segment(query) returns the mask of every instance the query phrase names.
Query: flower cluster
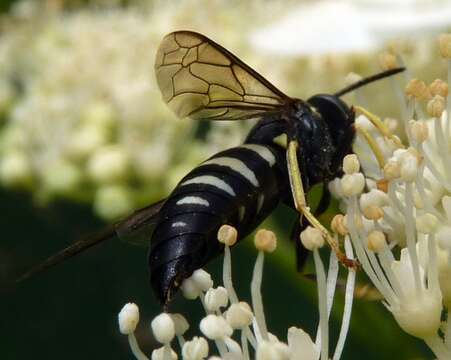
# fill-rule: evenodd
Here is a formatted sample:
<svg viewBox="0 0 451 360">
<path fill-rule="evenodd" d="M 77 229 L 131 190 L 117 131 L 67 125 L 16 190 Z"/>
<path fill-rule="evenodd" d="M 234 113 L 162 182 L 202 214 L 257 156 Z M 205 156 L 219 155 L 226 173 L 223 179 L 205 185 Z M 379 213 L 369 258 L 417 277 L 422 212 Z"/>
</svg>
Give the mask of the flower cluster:
<svg viewBox="0 0 451 360">
<path fill-rule="evenodd" d="M 126 7 L 119 6 L 120 1 L 91 0 L 92 6 L 64 8 L 65 1 L 42 1 L 22 0 L 17 2 L 10 14 L 1 17 L 0 61 L 0 184 L 5 187 L 30 189 L 37 200 L 43 202 L 60 197 L 93 204 L 96 214 L 107 219 L 116 218 L 166 195 L 187 171 L 210 155 L 225 148 L 239 144 L 250 124 L 245 122 L 212 123 L 205 142 L 194 138 L 195 122 L 175 120 L 162 100 L 154 78 L 152 65 L 156 49 L 165 34 L 176 29 L 188 28 L 203 32 L 230 47 L 274 83 L 291 95 L 307 97 L 318 91 L 342 85 L 342 74 L 355 67 L 367 69 L 369 55 L 279 59 L 275 62 L 252 48 L 253 43 L 245 35 L 274 19 L 275 15 L 287 12 L 287 2 L 237 2 L 229 3 L 186 0 L 181 2 L 143 1 L 128 1 Z M 425 69 L 432 67 L 418 51 L 413 57 Z M 242 13 L 253 13 L 253 22 L 243 21 Z"/>
<path fill-rule="evenodd" d="M 404 331 L 425 341 L 438 359 L 451 359 L 451 323 L 444 314 L 449 311 L 451 304 L 451 152 L 451 101 L 446 82 L 438 78 L 429 85 L 417 79 L 412 79 L 407 82 L 401 110 L 402 117 L 398 123 L 391 120 L 383 122 L 367 111 L 356 120 L 357 138 L 354 148 L 356 155 L 350 155 L 345 158 L 343 166 L 345 176 L 330 183 L 330 189 L 341 202 L 341 208 L 347 215 L 337 215 L 332 222 L 333 230 L 346 239 L 350 239 L 363 269 L 385 300 L 384 304 Z M 440 51 L 448 64 L 448 83 L 451 76 L 451 34 L 445 34 L 439 38 Z M 401 92 L 399 86 L 395 85 L 397 94 Z M 397 259 L 398 248 L 401 254 Z M 359 172 L 361 165 L 363 173 Z"/>
<path fill-rule="evenodd" d="M 205 141 L 195 140 L 195 122 L 177 120 L 164 103 L 154 77 L 153 60 L 160 41 L 166 33 L 189 25 L 194 28 L 206 23 L 197 11 L 185 11 L 191 7 L 201 7 L 214 13 L 219 13 L 210 2 L 196 3 L 187 1 L 180 5 L 154 4 L 154 9 L 151 5 L 110 6 L 86 7 L 66 9 L 57 7 L 64 2 L 38 2 L 25 0 L 18 2 L 10 13 L 1 20 L 2 36 L 0 40 L 0 115 L 3 120 L 0 129 L 0 184 L 7 187 L 30 189 L 36 198 L 42 202 L 58 197 L 92 203 L 97 214 L 106 219 L 116 218 L 166 195 L 186 172 L 214 152 L 241 143 L 248 123 L 212 124 Z M 224 27 L 232 19 L 209 17 L 216 27 Z"/>
<path fill-rule="evenodd" d="M 162 359 L 167 360 L 179 358 L 170 343 L 176 338 L 183 358 L 187 360 L 201 360 L 216 352 L 219 356 L 213 356 L 208 359 L 249 360 L 254 353 L 257 360 L 288 360 L 303 359 L 308 360 L 329 359 L 328 320 L 332 305 L 338 272 L 338 262 L 333 252 L 330 259 L 327 276 L 318 251 L 324 243 L 321 233 L 313 228 L 308 228 L 302 233 L 301 240 L 305 246 L 313 251 L 318 281 L 320 321 L 315 343 L 301 328 L 289 327 L 286 342 L 281 341 L 267 330 L 261 291 L 263 268 L 265 253 L 270 253 L 277 249 L 277 239 L 273 232 L 261 229 L 255 234 L 254 243 L 259 252 L 255 263 L 251 285 L 252 304 L 240 301 L 233 287 L 230 249 L 237 241 L 237 230 L 229 225 L 223 225 L 218 232 L 218 240 L 224 244 L 223 285 L 215 287 L 209 274 L 201 269 L 194 272 L 192 276 L 182 283 L 181 290 L 186 299 L 200 299 L 207 315 L 199 322 L 199 328 L 203 336 L 195 336 L 187 342 L 184 336 L 190 325 L 181 314 L 162 313 L 152 320 L 151 326 L 154 336 L 163 346 L 152 353 L 152 360 Z M 148 359 L 139 348 L 134 333 L 139 317 L 138 306 L 130 303 L 125 305 L 119 314 L 119 325 L 121 333 L 128 335 L 130 346 L 135 357 L 140 360 Z M 349 326 L 355 277 L 355 271 L 350 269 L 346 289 L 346 298 L 342 326 L 333 359 L 340 359 Z M 350 242 L 346 242 L 347 256 L 352 257 Z"/>
</svg>

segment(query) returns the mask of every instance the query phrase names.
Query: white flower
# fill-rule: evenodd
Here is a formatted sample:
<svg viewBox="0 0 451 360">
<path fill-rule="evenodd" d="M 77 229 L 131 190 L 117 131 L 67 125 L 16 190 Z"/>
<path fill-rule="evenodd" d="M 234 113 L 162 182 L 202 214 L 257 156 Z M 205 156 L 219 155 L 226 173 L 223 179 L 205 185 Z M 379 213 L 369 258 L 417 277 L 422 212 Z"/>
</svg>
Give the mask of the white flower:
<svg viewBox="0 0 451 360">
<path fill-rule="evenodd" d="M 219 287 L 215 288 L 209 288 L 205 295 L 205 305 L 208 311 L 214 312 L 218 310 L 222 307 L 223 307 L 227 306 L 228 302 L 228 297 L 227 290 L 223 287 Z"/>
<path fill-rule="evenodd" d="M 364 177 L 362 173 L 353 173 L 351 174 L 345 174 L 342 179 L 341 182 L 341 186 L 342 192 L 344 196 L 349 196 L 356 195 L 360 194 L 363 190 L 365 185 L 365 181 Z"/>
<path fill-rule="evenodd" d="M 412 263 L 407 249 L 402 249 L 401 253 L 401 257 L 399 261 L 395 261 L 391 264 L 391 268 L 397 281 L 400 285 L 398 302 L 389 306 L 389 310 L 391 311 L 401 327 L 408 333 L 414 336 L 425 339 L 433 337 L 439 329 L 442 309 L 442 298 L 440 289 L 436 288 L 426 288 L 424 281 L 424 270 L 419 266 L 420 284 L 416 283 L 412 275 L 414 271 Z"/>
<path fill-rule="evenodd" d="M 300 236 L 300 239 L 304 247 L 305 247 L 310 250 L 314 250 L 322 247 L 323 246 L 325 241 L 322 233 L 317 229 L 312 227 L 313 226 L 309 226 L 304 230 L 303 230 Z"/>
<path fill-rule="evenodd" d="M 303 330 L 299 328 L 293 327 L 288 328 L 288 344 L 290 352 L 290 360 L 317 360 L 319 357 L 319 352 L 315 347 L 314 343 L 308 334 Z"/>
<path fill-rule="evenodd" d="M 153 351 L 151 356 L 151 360 L 176 360 L 179 358 L 178 357 L 175 351 L 171 349 L 164 346 L 154 350 Z M 144 358 L 138 358 L 139 360 L 143 359 L 144 360 Z M 169 357 L 165 355 L 169 353 Z"/>
<path fill-rule="evenodd" d="M 198 288 L 202 291 L 206 291 L 212 287 L 213 286 L 213 282 L 209 273 L 202 269 L 199 269 L 194 271 L 191 277 L 192 279 L 195 283 Z"/>
<path fill-rule="evenodd" d="M 231 337 L 233 330 L 223 317 L 215 315 L 210 314 L 201 320 L 200 325 L 200 329 L 204 335 L 210 339 L 216 340 L 217 339 L 222 339 L 226 337 Z"/>
<path fill-rule="evenodd" d="M 261 230 L 258 230 L 254 238 L 254 244 L 256 248 L 260 251 L 271 253 L 272 252 L 276 249 L 277 245 L 277 238 L 274 232 L 267 230 L 263 229 L 259 229 Z"/>
<path fill-rule="evenodd" d="M 183 346 L 182 353 L 184 360 L 201 360 L 207 357 L 209 349 L 207 341 L 202 337 L 198 337 L 194 336 L 192 340 L 187 342 Z"/>
<path fill-rule="evenodd" d="M 178 335 L 183 335 L 189 328 L 189 324 L 185 317 L 181 314 L 177 313 L 173 314 L 169 314 L 169 315 L 172 319 L 174 323 L 175 334 Z"/>
<path fill-rule="evenodd" d="M 161 313 L 161 314 L 157 316 L 152 320 L 151 325 L 152 330 L 156 339 L 161 343 L 166 344 L 172 341 L 175 335 L 175 329 L 174 322 L 169 314 L 165 313 Z"/>
<path fill-rule="evenodd" d="M 97 213 L 104 218 L 111 219 L 116 219 L 120 217 L 131 213 L 134 209 L 131 191 L 127 187 L 119 185 L 106 185 L 97 189 L 94 199 L 94 207 Z"/>
<path fill-rule="evenodd" d="M 366 129 L 378 146 L 367 147 L 363 144 L 364 140 L 358 135 L 354 149 L 366 174 L 367 183 L 374 183 L 379 190 L 371 189 L 367 194 L 348 192 L 334 193 L 342 199 L 341 207 L 346 213 L 346 226 L 362 267 L 375 286 L 385 298 L 385 304 L 403 330 L 412 335 L 423 339 L 439 359 L 451 358 L 451 345 L 438 336 L 440 328 L 445 339 L 449 339 L 450 322 L 441 323 L 442 312 L 449 306 L 451 264 L 450 260 L 451 216 L 451 199 L 448 195 L 451 191 L 451 137 L 450 128 L 451 124 L 450 103 L 446 104 L 447 86 L 443 81 L 435 81 L 429 86 L 417 79 L 412 79 L 406 87 L 406 108 L 401 109 L 405 115 L 397 128 L 406 140 L 402 145 L 399 140 L 378 125 L 377 116 L 366 114 L 375 125 Z M 436 118 L 408 120 L 422 115 L 413 111 L 421 102 L 429 99 L 434 92 L 435 103 L 429 103 L 428 112 Z M 372 220 L 372 227 L 360 225 L 365 223 L 362 215 Z M 400 248 L 400 259 L 396 260 L 392 250 L 396 247 Z M 386 193 L 380 197 L 376 191 Z M 375 156 L 368 156 L 368 152 L 372 152 Z M 447 41 L 451 44 L 451 35 Z M 346 174 L 341 181 L 345 181 Z"/>
<path fill-rule="evenodd" d="M 264 341 L 260 343 L 256 353 L 256 360 L 290 360 L 290 351 L 287 345 L 279 342 L 269 341 Z"/>
<path fill-rule="evenodd" d="M 23 153 L 19 151 L 12 151 L 4 154 L 0 160 L 0 180 L 3 185 L 12 187 L 19 186 L 23 186 L 31 183 L 33 175 L 32 173 L 32 169 L 27 156 Z"/>
<path fill-rule="evenodd" d="M 48 2 L 17 1 L 10 14 L 3 14 L 9 26 L 3 29 L 0 41 L 0 113 L 5 122 L 0 130 L 0 180 L 3 186 L 28 188 L 41 198 L 65 197 L 94 204 L 94 209 L 99 216 L 109 219 L 121 216 L 143 204 L 143 199 L 149 203 L 161 199 L 173 186 L 166 180 L 173 169 L 183 165 L 185 171 L 176 173 L 175 183 L 207 155 L 239 143 L 250 124 L 233 123 L 224 125 L 212 124 L 212 129 L 202 147 L 193 139 L 195 122 L 187 121 L 176 121 L 164 101 L 154 79 L 153 60 L 159 43 L 165 34 L 187 23 L 205 25 L 205 19 L 197 12 L 187 11 L 187 3 L 164 7 L 157 7 L 141 2 L 132 2 L 127 6 L 103 3 L 101 11 L 94 11 L 89 7 L 52 7 L 50 12 Z M 108 211 L 98 203 L 98 192 L 105 184 L 122 187 L 135 195 L 127 198 L 125 208 L 121 203 L 122 197 L 109 198 L 114 202 Z M 230 23 L 222 17 L 212 16 L 210 20 L 213 28 L 229 27 Z M 204 1 L 199 6 L 222 14 L 224 9 L 218 10 L 221 5 Z M 62 172 L 60 164 L 70 164 L 72 168 Z M 79 176 L 87 171 L 91 181 Z M 234 7 L 227 7 L 230 13 L 237 11 Z M 243 42 L 242 37 L 236 37 L 236 42 Z M 234 21 L 241 22 L 237 15 Z M 40 21 L 45 14 L 46 21 Z M 120 211 L 111 210 L 118 207 Z"/>
<path fill-rule="evenodd" d="M 251 324 L 253 319 L 253 315 L 252 310 L 249 305 L 245 302 L 241 302 L 237 303 L 233 303 L 227 311 L 226 318 L 231 327 L 235 329 L 240 329 Z"/>
<path fill-rule="evenodd" d="M 116 183 L 124 181 L 129 173 L 129 158 L 124 149 L 119 146 L 107 146 L 98 148 L 88 160 L 87 167 L 87 171 L 90 177 L 95 181 L 101 184 Z"/>
<path fill-rule="evenodd" d="M 134 332 L 139 321 L 139 310 L 136 304 L 132 303 L 127 303 L 122 309 L 118 315 L 118 320 L 121 333 L 127 335 Z"/>
</svg>

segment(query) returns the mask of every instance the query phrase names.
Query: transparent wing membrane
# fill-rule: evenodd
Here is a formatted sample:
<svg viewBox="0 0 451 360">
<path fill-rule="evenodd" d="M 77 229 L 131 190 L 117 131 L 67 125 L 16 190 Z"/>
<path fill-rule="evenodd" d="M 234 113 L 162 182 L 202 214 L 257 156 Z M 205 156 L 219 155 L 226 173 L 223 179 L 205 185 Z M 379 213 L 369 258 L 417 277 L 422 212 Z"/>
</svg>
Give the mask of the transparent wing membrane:
<svg viewBox="0 0 451 360">
<path fill-rule="evenodd" d="M 135 245 L 145 246 L 149 246 L 152 232 L 158 220 L 158 214 L 166 199 L 164 199 L 138 210 L 126 218 L 114 224 L 109 225 L 102 231 L 91 236 L 82 238 L 59 252 L 51 256 L 39 264 L 32 268 L 15 280 L 15 283 L 19 283 L 60 263 L 76 255 L 85 251 L 94 246 L 117 236 L 122 240 Z"/>
<path fill-rule="evenodd" d="M 264 113 L 277 111 L 290 99 L 260 75 L 224 48 L 202 35 L 197 33 L 186 31 L 170 33 L 165 37 L 160 45 L 156 58 L 155 67 L 156 77 L 164 100 L 179 118 L 188 117 L 195 119 L 222 120 L 236 120 L 256 117 Z"/>
</svg>

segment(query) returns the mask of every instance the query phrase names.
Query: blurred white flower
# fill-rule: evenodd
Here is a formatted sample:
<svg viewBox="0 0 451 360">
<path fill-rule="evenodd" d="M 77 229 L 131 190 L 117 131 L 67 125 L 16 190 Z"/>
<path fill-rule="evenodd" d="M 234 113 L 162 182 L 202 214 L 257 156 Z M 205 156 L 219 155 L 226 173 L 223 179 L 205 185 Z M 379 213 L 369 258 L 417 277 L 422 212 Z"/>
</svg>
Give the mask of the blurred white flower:
<svg viewBox="0 0 451 360">
<path fill-rule="evenodd" d="M 349 0 L 347 1 L 327 1 L 307 2 L 289 10 L 288 15 L 273 24 L 251 34 L 251 42 L 259 49 L 280 55 L 298 56 L 303 55 L 318 55 L 336 53 L 368 52 L 384 45 L 387 40 L 402 36 L 423 35 L 428 31 L 432 32 L 446 29 L 451 23 L 451 3 L 444 1 L 415 1 L 409 0 L 393 2 L 376 0 L 368 1 Z"/>
<path fill-rule="evenodd" d="M 189 121 L 175 119 L 163 101 L 154 77 L 153 64 L 156 49 L 165 34 L 180 27 L 227 26 L 238 17 L 209 17 L 210 23 L 196 11 L 185 11 L 192 7 L 213 8 L 220 6 L 206 1 L 201 4 L 188 1 L 178 4 L 132 2 L 129 6 L 123 7 L 114 2 L 109 5 L 101 4 L 94 8 L 88 6 L 65 9 L 53 2 L 18 1 L 5 19 L 0 40 L 0 115 L 6 119 L 0 130 L 0 181 L 5 186 L 31 188 L 39 200 L 50 200 L 56 196 L 93 202 L 97 214 L 108 219 L 120 216 L 141 205 L 161 199 L 187 171 L 215 152 L 240 143 L 249 124 L 212 125 L 202 150 L 198 150 L 193 129 L 199 124 Z M 184 171 L 171 171 L 182 166 Z M 115 202 L 125 200 L 125 205 Z M 168 176 L 175 179 L 167 182 Z M 133 197 L 124 195 L 133 192 Z M 230 12 L 238 11 L 231 7 Z"/>
</svg>

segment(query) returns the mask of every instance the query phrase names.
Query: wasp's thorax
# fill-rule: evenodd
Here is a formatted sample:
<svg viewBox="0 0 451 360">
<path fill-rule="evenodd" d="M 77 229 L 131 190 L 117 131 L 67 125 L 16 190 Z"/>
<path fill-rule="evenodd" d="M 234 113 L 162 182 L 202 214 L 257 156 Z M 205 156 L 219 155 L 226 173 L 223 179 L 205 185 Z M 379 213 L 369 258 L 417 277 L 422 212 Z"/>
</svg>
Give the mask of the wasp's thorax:
<svg viewBox="0 0 451 360">
<path fill-rule="evenodd" d="M 303 177 L 304 186 L 307 191 L 313 185 L 326 182 L 341 174 L 342 161 L 345 155 L 351 152 L 352 143 L 354 136 L 354 114 L 341 100 L 334 96 L 328 95 L 316 95 L 305 102 L 297 99 L 283 112 L 273 115 L 268 115 L 256 124 L 245 141 L 266 144 L 281 144 L 280 139 L 283 134 L 287 134 L 287 139 L 297 139 L 299 146 L 299 163 Z"/>
<path fill-rule="evenodd" d="M 329 167 L 329 179 L 332 179 L 342 174 L 342 166 L 343 158 L 348 154 L 352 152 L 352 146 L 355 135 L 354 121 L 355 117 L 354 111 L 350 108 L 337 96 L 325 94 L 320 94 L 312 97 L 307 101 L 321 116 L 323 120 L 327 125 L 330 138 L 334 150 L 331 157 L 331 161 Z"/>
</svg>

